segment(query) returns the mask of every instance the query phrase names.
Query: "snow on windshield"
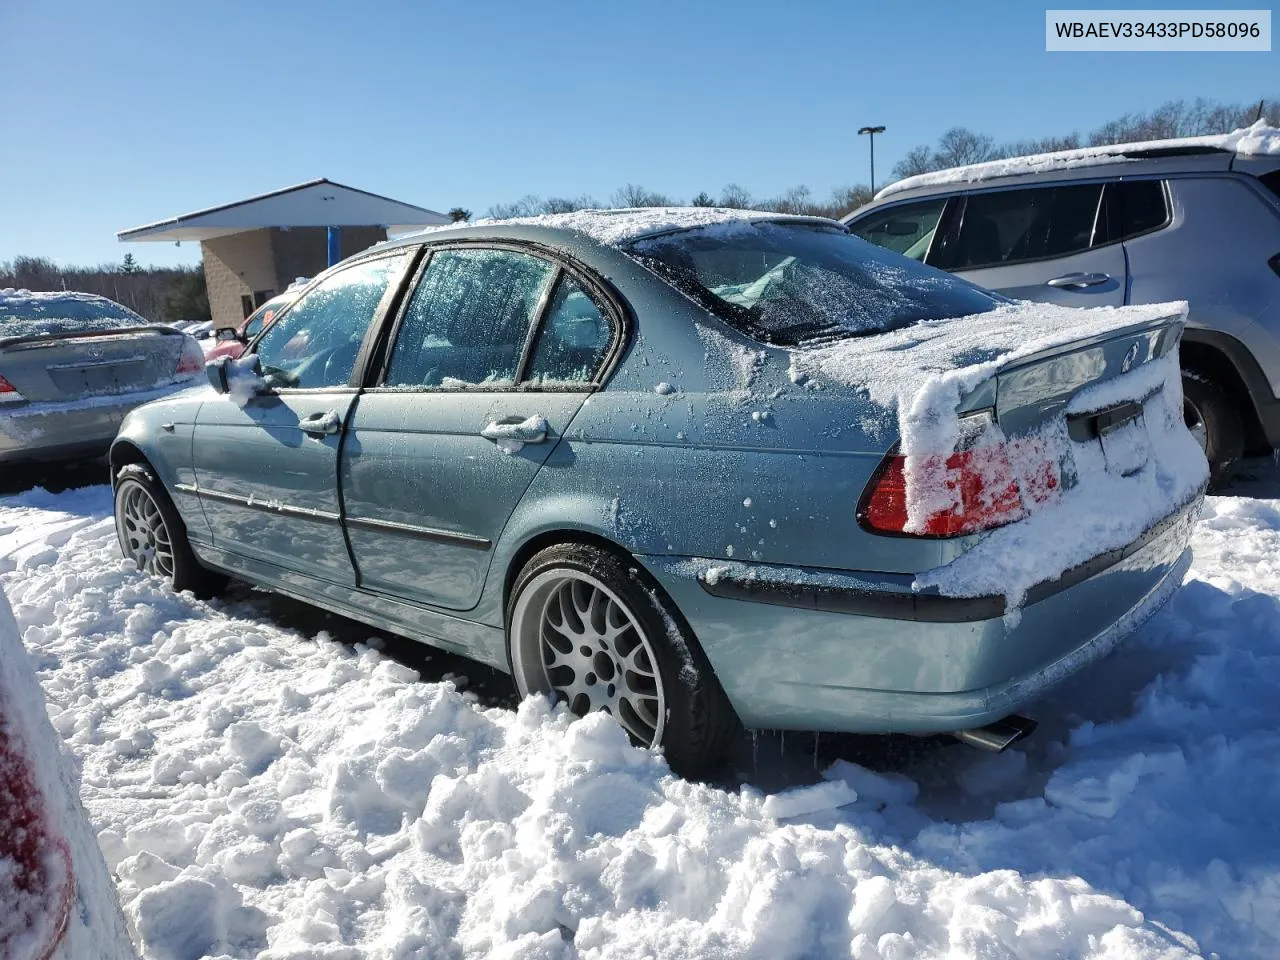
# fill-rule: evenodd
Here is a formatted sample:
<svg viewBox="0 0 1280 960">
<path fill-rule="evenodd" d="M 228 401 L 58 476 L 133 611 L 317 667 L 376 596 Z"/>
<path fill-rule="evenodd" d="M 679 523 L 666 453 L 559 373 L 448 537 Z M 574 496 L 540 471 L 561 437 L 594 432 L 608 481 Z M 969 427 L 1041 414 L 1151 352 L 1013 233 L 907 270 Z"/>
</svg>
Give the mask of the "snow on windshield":
<svg viewBox="0 0 1280 960">
<path fill-rule="evenodd" d="M 136 313 L 104 297 L 77 292 L 35 292 L 7 288 L 0 291 L 0 338 L 95 331 L 145 325 L 147 321 Z"/>
</svg>

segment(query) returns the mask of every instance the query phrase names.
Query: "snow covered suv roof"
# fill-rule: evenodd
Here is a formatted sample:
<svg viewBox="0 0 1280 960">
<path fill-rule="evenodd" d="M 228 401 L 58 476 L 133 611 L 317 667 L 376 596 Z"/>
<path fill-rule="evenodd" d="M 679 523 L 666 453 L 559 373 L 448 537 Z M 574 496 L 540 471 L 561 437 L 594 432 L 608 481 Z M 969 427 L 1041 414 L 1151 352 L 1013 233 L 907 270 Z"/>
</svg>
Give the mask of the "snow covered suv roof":
<svg viewBox="0 0 1280 960">
<path fill-rule="evenodd" d="M 923 187 L 970 182 L 1071 169 L 1080 167 L 1148 159 L 1153 157 L 1222 152 L 1245 156 L 1280 156 L 1280 129 L 1269 127 L 1261 120 L 1249 127 L 1226 134 L 1097 146 L 1003 159 L 940 170 L 905 178 L 885 187 L 875 195 L 876 200 Z"/>
</svg>

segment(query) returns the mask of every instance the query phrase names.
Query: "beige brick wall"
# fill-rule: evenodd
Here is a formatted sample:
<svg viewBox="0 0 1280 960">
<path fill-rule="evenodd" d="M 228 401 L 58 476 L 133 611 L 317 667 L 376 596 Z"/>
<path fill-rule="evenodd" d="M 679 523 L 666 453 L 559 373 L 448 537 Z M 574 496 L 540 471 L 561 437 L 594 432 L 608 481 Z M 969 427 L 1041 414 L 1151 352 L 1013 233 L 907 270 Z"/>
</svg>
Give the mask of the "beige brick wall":
<svg viewBox="0 0 1280 960">
<path fill-rule="evenodd" d="M 272 241 L 272 230 L 260 229 L 202 242 L 203 260 L 211 312 L 215 327 L 238 326 L 244 318 L 241 297 L 246 294 L 251 297 L 255 290 L 272 290 L 279 292 Z"/>
</svg>

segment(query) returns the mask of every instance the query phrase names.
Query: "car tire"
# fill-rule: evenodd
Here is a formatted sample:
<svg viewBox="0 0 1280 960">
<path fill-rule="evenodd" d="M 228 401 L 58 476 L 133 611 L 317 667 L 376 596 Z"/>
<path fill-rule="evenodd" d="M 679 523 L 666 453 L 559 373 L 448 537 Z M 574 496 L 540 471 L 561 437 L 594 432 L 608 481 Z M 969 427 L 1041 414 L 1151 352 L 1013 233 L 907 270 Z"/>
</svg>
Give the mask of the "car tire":
<svg viewBox="0 0 1280 960">
<path fill-rule="evenodd" d="M 212 596 L 226 587 L 226 576 L 206 568 L 197 560 L 188 542 L 185 527 L 170 498 L 149 467 L 137 463 L 124 465 L 116 474 L 114 509 L 117 536 L 123 555 L 137 564 L 140 570 L 168 580 L 176 591 L 190 591 L 202 599 Z"/>
<path fill-rule="evenodd" d="M 579 715 L 597 708 L 612 713 L 637 745 L 661 747 L 672 769 L 686 776 L 698 776 L 719 766 L 740 722 L 704 654 L 680 612 L 651 577 L 635 561 L 594 545 L 568 542 L 543 549 L 527 562 L 512 585 L 505 615 L 511 671 L 521 698 L 534 693 L 553 693 Z"/>
<path fill-rule="evenodd" d="M 1210 467 L 1209 491 L 1214 493 L 1225 485 L 1235 464 L 1243 455 L 1245 443 L 1244 429 L 1240 413 L 1228 396 L 1213 380 L 1195 370 L 1183 370 L 1182 377 L 1185 418 L 1188 427 L 1200 440 Z"/>
</svg>

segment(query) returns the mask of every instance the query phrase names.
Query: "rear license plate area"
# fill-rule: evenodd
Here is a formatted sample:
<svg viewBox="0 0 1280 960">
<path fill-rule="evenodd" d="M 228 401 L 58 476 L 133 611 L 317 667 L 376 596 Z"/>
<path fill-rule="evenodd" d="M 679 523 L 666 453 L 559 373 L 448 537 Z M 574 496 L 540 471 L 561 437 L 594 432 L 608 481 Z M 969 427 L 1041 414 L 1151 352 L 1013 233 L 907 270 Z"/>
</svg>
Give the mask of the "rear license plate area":
<svg viewBox="0 0 1280 960">
<path fill-rule="evenodd" d="M 1142 470 L 1151 458 L 1152 446 L 1144 415 L 1145 398 L 1141 401 L 1128 401 L 1095 413 L 1072 416 L 1068 418 L 1068 434 L 1076 442 L 1098 442 L 1103 452 L 1107 471 L 1113 475 L 1130 476 Z"/>
</svg>

